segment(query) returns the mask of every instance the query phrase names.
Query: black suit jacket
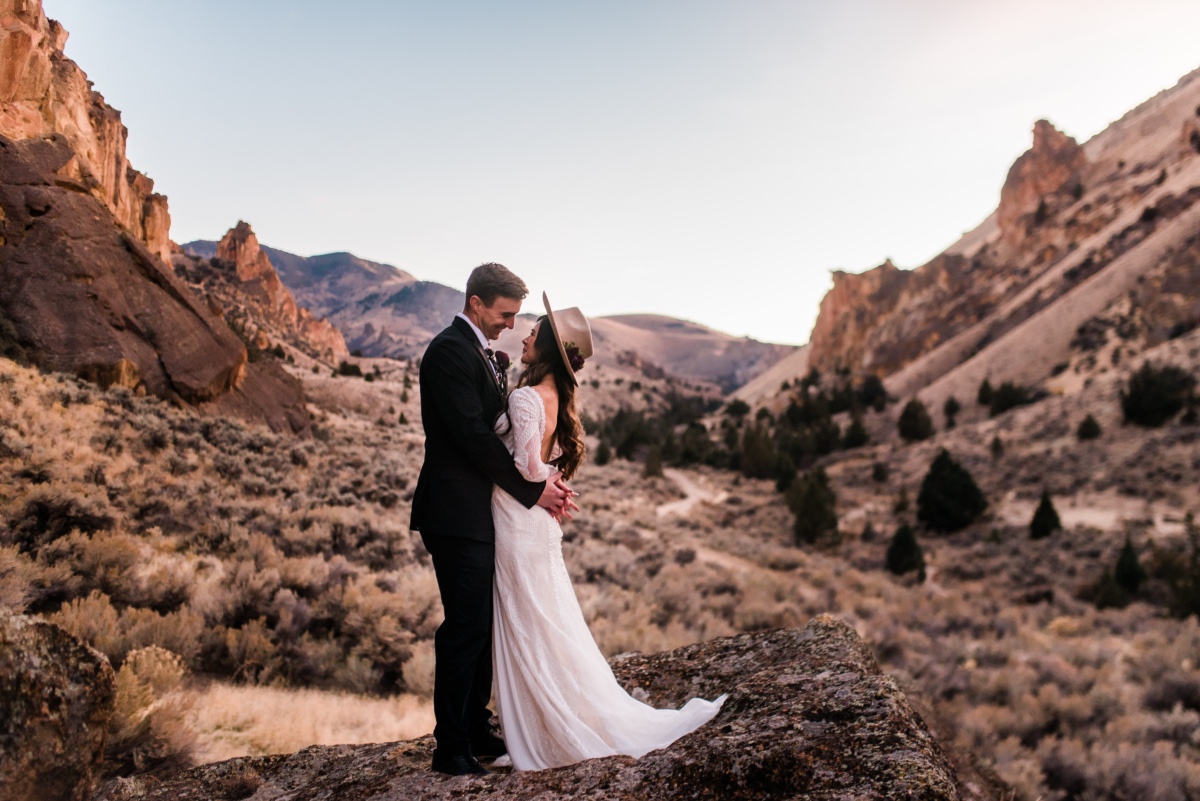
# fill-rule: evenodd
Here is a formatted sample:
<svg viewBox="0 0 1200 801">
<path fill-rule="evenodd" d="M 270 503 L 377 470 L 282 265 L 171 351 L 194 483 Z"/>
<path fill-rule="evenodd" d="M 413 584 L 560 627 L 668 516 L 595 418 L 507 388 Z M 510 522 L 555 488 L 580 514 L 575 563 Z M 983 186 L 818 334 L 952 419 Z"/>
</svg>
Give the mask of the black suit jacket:
<svg viewBox="0 0 1200 801">
<path fill-rule="evenodd" d="M 452 324 L 434 338 L 421 360 L 420 377 L 422 422 L 426 438 L 424 461 L 412 501 L 411 528 L 424 536 L 455 537 L 494 543 L 491 501 L 493 486 L 499 486 L 528 508 L 534 507 L 544 490 L 545 482 L 529 482 L 521 476 L 504 444 L 492 429 L 504 406 L 504 401 L 478 339 L 465 321 L 456 317 Z"/>
</svg>

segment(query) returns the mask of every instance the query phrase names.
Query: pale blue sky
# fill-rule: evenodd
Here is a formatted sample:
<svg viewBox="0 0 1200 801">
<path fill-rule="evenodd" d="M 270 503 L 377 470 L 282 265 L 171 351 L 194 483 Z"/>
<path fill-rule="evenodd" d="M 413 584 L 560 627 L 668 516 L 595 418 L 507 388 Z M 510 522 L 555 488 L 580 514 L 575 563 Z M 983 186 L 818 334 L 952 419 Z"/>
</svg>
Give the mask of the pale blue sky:
<svg viewBox="0 0 1200 801">
<path fill-rule="evenodd" d="M 1032 122 L 1043 116 L 1082 141 L 1200 64 L 1200 4 L 1192 0 L 954 0 L 506 2 L 242 0 L 45 0 L 46 11 L 72 33 L 66 48 L 130 127 L 129 157 L 169 197 L 175 241 L 218 237 L 239 219 L 249 220 L 265 244 L 306 255 L 344 249 L 459 288 L 475 263 L 500 260 L 561 306 L 578 305 L 590 314 L 657 311 L 773 342 L 806 342 L 832 268 L 862 271 L 889 257 L 909 268 L 928 260 L 994 209 L 1008 166 L 1029 145 Z"/>
</svg>

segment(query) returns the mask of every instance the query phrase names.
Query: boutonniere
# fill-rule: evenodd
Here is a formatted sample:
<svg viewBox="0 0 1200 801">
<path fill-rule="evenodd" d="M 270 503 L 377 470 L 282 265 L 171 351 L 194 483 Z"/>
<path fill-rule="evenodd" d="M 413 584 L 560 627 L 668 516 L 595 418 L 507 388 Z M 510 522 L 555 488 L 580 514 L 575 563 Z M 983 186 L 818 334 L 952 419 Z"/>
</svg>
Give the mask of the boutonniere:
<svg viewBox="0 0 1200 801">
<path fill-rule="evenodd" d="M 503 351 L 495 351 L 494 355 L 498 368 L 503 372 L 507 372 L 511 364 L 511 360 L 508 354 Z"/>
</svg>

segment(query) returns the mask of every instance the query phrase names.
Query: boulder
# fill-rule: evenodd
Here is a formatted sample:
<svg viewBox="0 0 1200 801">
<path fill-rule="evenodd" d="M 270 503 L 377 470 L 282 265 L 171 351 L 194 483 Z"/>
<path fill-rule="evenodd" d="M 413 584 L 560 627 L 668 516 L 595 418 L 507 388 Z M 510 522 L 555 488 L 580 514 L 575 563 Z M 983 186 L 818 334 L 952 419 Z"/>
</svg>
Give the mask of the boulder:
<svg viewBox="0 0 1200 801">
<path fill-rule="evenodd" d="M 303 411 L 301 385 L 274 364 L 247 364 L 247 349 L 230 328 L 139 240 L 121 227 L 107 208 L 63 171 L 75 158 L 64 136 L 57 134 L 50 138 L 16 141 L 0 135 L 0 319 L 6 319 L 27 358 L 44 369 L 77 374 L 105 386 L 116 384 L 192 405 L 218 404 L 236 392 L 241 416 L 287 431 L 307 428 L 306 414 L 280 413 L 280 407 Z M 268 380 L 247 382 L 247 374 L 266 371 Z M 270 383 L 271 395 L 255 393 L 251 387 Z"/>
<path fill-rule="evenodd" d="M 108 721 L 112 713 L 115 690 L 114 674 L 106 658 L 58 627 L 35 618 L 0 613 L 0 797 L 8 801 L 83 801 L 90 797 L 102 758 Z"/>
<path fill-rule="evenodd" d="M 935 801 L 963 798 L 950 762 L 892 679 L 883 676 L 868 647 L 848 625 L 824 615 L 800 630 L 776 630 L 716 640 L 657 655 L 620 657 L 612 661 L 618 678 L 627 689 L 657 706 L 677 706 L 694 696 L 730 695 L 717 718 L 666 748 L 637 759 L 617 757 L 590 760 L 573 766 L 537 772 L 500 772 L 484 777 L 446 777 L 429 770 L 433 739 L 373 745 L 311 747 L 293 755 L 237 759 L 196 768 L 159 783 L 120 780 L 100 789 L 103 801 L 188 801 L 192 799 L 233 798 L 358 801 L 363 800 L 585 798 L 654 801 L 658 799 L 874 799 Z"/>
</svg>

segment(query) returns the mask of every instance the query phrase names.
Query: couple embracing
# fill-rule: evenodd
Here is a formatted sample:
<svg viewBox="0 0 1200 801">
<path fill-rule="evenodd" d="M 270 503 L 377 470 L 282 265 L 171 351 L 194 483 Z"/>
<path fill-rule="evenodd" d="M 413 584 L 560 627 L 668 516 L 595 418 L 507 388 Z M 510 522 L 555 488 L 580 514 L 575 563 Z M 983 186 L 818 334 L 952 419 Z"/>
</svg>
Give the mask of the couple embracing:
<svg viewBox="0 0 1200 801">
<path fill-rule="evenodd" d="M 424 462 L 412 502 L 412 521 L 432 558 L 446 619 L 435 634 L 435 770 L 455 775 L 488 773 L 478 759 L 508 760 L 517 770 L 539 770 L 619 753 L 636 757 L 667 745 L 715 717 L 723 700 L 692 699 L 680 710 L 655 709 L 631 697 L 620 687 L 585 623 L 562 556 L 560 522 L 578 510 L 567 482 L 584 459 L 583 431 L 576 403 L 577 376 L 594 349 L 589 324 L 577 307 L 553 312 L 543 293 L 546 311 L 523 341 L 521 376 L 516 389 L 507 393 L 506 365 L 500 366 L 488 343 L 513 326 L 528 288 L 502 264 L 484 264 L 470 273 L 463 312 L 429 344 L 420 366 L 421 409 L 426 440 Z M 494 689 L 503 739 L 491 728 L 488 704 Z"/>
</svg>

